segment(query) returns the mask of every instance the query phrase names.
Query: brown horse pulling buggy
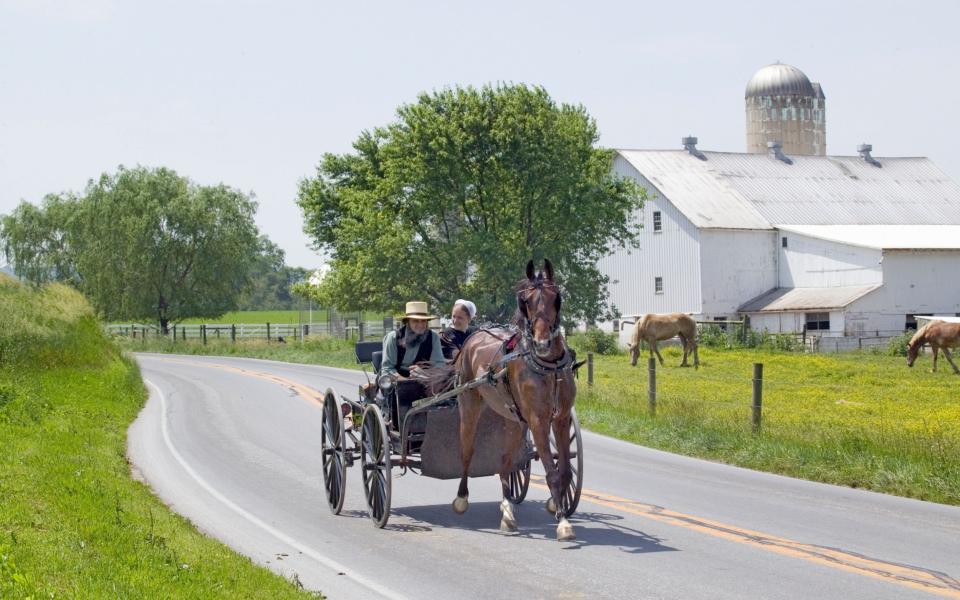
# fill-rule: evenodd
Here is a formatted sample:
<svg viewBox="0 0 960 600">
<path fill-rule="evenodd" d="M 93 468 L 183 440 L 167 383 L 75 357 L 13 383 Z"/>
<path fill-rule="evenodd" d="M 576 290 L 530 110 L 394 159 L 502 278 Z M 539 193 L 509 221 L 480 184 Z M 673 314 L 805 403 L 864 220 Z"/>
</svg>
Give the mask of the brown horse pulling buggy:
<svg viewBox="0 0 960 600">
<path fill-rule="evenodd" d="M 516 530 L 514 507 L 525 499 L 530 484 L 532 460 L 542 460 L 551 497 L 546 508 L 557 516 L 559 540 L 575 539 L 567 519 L 577 508 L 582 487 L 583 455 L 581 431 L 573 406 L 575 391 L 574 376 L 578 364 L 559 331 L 560 293 L 553 281 L 552 265 L 546 260 L 544 273 L 534 274 L 532 261 L 527 267 L 527 279 L 518 284 L 518 326 L 481 329 L 468 338 L 455 363 L 429 375 L 426 381 L 402 380 L 377 392 L 376 383 L 361 384 L 357 400 L 337 395 L 329 388 L 324 395 L 322 413 L 322 474 L 329 510 L 339 515 L 344 503 L 347 468 L 359 463 L 369 517 L 377 528 L 385 527 L 390 515 L 393 467 L 438 479 L 460 479 L 460 487 L 452 508 L 460 514 L 468 508 L 467 478 L 500 475 L 503 492 L 501 530 Z M 372 363 L 376 382 L 381 355 L 379 342 L 359 342 L 355 351 L 360 364 Z M 424 390 L 439 391 L 424 397 Z"/>
</svg>

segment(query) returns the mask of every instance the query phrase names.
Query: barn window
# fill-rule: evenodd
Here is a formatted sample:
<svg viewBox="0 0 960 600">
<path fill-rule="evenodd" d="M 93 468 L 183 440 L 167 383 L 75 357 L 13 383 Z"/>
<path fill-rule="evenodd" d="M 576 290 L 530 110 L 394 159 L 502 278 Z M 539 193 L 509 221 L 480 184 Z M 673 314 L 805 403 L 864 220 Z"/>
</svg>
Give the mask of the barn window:
<svg viewBox="0 0 960 600">
<path fill-rule="evenodd" d="M 655 277 L 655 293 L 660 294 L 664 293 L 663 292 L 663 278 L 661 277 Z"/>
<path fill-rule="evenodd" d="M 783 248 L 787 248 L 788 246 L 788 239 L 785 235 L 782 239 L 782 246 Z"/>
<path fill-rule="evenodd" d="M 830 328 L 829 312 L 822 312 L 820 313 L 806 313 L 806 330 L 811 331 L 817 330 L 820 331 L 828 331 Z"/>
<path fill-rule="evenodd" d="M 660 211 L 653 211 L 653 232 L 662 232 L 662 219 Z"/>
</svg>

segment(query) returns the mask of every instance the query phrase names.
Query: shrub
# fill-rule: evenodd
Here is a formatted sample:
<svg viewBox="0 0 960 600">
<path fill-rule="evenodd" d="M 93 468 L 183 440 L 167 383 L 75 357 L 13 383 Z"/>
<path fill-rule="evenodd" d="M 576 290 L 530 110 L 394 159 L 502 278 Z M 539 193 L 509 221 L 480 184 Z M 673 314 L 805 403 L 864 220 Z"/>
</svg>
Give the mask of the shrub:
<svg viewBox="0 0 960 600">
<path fill-rule="evenodd" d="M 888 341 L 887 350 L 887 354 L 891 356 L 906 356 L 908 343 L 916 332 L 917 331 L 911 329 L 900 335 L 892 338 Z"/>
<path fill-rule="evenodd" d="M 615 333 L 607 333 L 598 328 L 592 327 L 583 332 L 573 333 L 567 337 L 568 344 L 580 354 L 590 352 L 603 355 L 617 355 L 623 352 L 620 348 L 618 342 L 618 335 Z"/>
</svg>

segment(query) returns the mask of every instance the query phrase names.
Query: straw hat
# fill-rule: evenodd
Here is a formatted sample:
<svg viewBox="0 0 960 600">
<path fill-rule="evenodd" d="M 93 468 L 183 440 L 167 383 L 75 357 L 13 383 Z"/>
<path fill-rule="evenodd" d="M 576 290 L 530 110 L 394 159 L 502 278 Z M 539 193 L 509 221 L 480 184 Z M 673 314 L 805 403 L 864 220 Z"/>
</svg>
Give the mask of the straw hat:
<svg viewBox="0 0 960 600">
<path fill-rule="evenodd" d="M 406 320 L 423 320 L 428 321 L 438 318 L 434 315 L 428 314 L 427 303 L 420 301 L 411 301 L 406 303 L 406 310 L 403 319 Z"/>
</svg>

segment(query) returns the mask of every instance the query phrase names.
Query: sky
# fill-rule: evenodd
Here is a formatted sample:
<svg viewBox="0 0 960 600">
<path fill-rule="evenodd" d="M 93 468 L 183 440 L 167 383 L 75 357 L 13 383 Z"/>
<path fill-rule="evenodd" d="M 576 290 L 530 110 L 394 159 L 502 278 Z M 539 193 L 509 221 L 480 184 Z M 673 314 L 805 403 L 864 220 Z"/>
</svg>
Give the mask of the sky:
<svg viewBox="0 0 960 600">
<path fill-rule="evenodd" d="M 10 213 L 22 200 L 38 204 L 47 193 L 82 192 L 88 180 L 123 166 L 170 167 L 202 186 L 223 183 L 257 196 L 259 229 L 285 250 L 287 264 L 313 269 L 325 262 L 302 230 L 302 215 L 296 203 L 298 182 L 313 175 L 324 153 L 347 153 L 362 131 L 393 122 L 399 105 L 415 102 L 418 94 L 450 87 L 502 82 L 542 85 L 557 102 L 582 104 L 598 123 L 602 147 L 679 150 L 682 136 L 696 135 L 702 150 L 745 152 L 744 87 L 756 69 L 778 61 L 799 67 L 826 92 L 827 154 L 855 156 L 857 143 L 873 143 L 875 156 L 928 156 L 954 180 L 960 180 L 960 83 L 956 63 L 960 53 L 960 1 L 865 2 L 683 2 L 455 1 L 362 2 L 211 0 L 144 2 L 136 0 L 0 0 L 0 214 Z"/>
</svg>

